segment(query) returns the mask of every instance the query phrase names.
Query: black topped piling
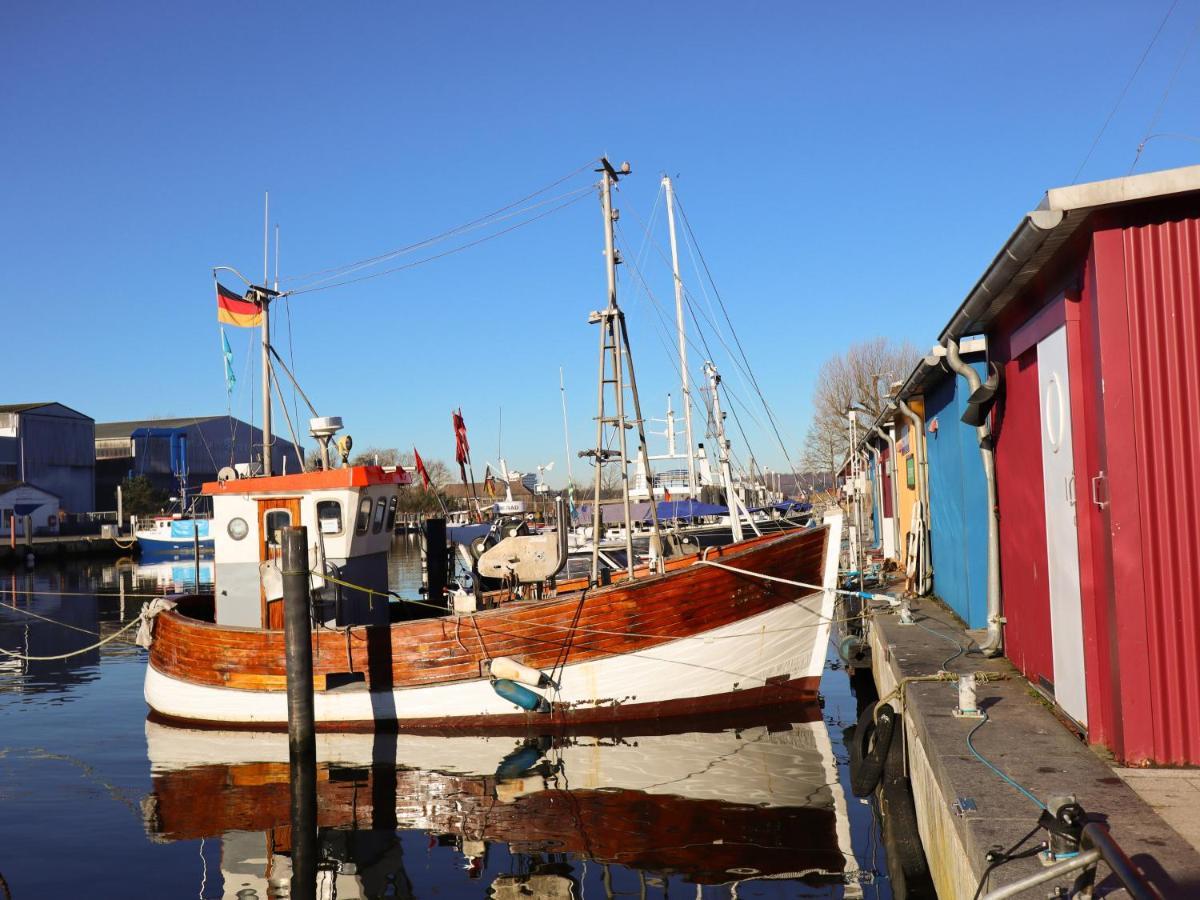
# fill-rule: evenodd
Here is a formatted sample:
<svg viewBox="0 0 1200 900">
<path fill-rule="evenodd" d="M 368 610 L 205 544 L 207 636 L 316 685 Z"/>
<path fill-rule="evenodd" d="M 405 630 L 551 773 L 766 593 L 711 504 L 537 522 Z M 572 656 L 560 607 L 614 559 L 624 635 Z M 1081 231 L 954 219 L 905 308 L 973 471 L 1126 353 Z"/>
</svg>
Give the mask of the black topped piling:
<svg viewBox="0 0 1200 900">
<path fill-rule="evenodd" d="M 429 602 L 440 605 L 446 602 L 445 591 L 447 581 L 446 522 L 445 518 L 429 518 L 425 524 L 425 543 L 427 579 L 427 598 Z"/>
<path fill-rule="evenodd" d="M 315 898 L 317 863 L 317 820 L 315 728 L 311 632 L 309 564 L 306 526 L 290 526 L 282 529 L 282 568 L 289 738 L 292 836 L 293 840 L 291 897 L 295 900 Z"/>
</svg>

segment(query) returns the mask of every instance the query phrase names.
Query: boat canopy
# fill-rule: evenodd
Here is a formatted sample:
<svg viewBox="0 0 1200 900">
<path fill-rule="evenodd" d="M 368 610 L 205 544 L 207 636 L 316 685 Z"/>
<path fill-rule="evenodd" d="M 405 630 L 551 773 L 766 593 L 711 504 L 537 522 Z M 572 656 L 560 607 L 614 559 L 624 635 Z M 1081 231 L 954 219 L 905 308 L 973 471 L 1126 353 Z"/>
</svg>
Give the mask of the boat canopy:
<svg viewBox="0 0 1200 900">
<path fill-rule="evenodd" d="M 756 507 L 749 509 L 752 513 L 772 511 L 776 511 L 784 514 L 803 513 L 812 511 L 812 503 L 790 500 L 785 500 L 778 503 L 760 507 Z"/>
<path fill-rule="evenodd" d="M 701 502 L 693 499 L 685 499 L 677 501 L 658 501 L 657 506 L 657 515 L 660 520 L 666 520 L 704 516 L 720 516 L 727 515 L 729 511 L 726 506 Z M 644 518 L 649 519 L 648 508 Z"/>
</svg>

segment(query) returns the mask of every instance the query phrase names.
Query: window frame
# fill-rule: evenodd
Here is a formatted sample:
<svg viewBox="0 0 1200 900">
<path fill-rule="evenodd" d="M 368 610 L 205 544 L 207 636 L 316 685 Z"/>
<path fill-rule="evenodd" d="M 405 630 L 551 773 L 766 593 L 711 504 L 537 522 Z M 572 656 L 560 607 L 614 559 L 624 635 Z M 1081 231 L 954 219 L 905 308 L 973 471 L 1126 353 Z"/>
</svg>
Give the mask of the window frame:
<svg viewBox="0 0 1200 900">
<path fill-rule="evenodd" d="M 324 499 L 316 502 L 315 506 L 317 525 L 320 534 L 334 536 L 343 534 L 345 530 L 345 524 L 341 502 L 336 499 Z M 322 515 L 323 508 L 327 509 L 332 506 L 336 509 L 337 530 L 326 531 L 322 522 L 332 517 Z"/>
<path fill-rule="evenodd" d="M 370 495 L 363 495 L 360 499 L 357 512 L 355 526 L 355 534 L 358 535 L 366 534 L 370 526 L 371 517 L 371 513 L 374 501 Z"/>
<path fill-rule="evenodd" d="M 264 543 L 269 548 L 281 548 L 281 541 L 276 540 L 274 536 L 278 530 L 278 526 L 272 528 L 272 521 L 279 516 L 286 516 L 286 521 L 283 526 L 289 526 L 293 524 L 291 510 L 286 508 L 274 508 L 266 510 L 263 517 Z"/>
<path fill-rule="evenodd" d="M 393 494 L 388 502 L 388 508 L 385 523 L 385 530 L 390 533 L 394 532 L 398 508 L 398 495 Z"/>
<path fill-rule="evenodd" d="M 387 501 L 385 497 L 381 495 L 376 501 L 371 523 L 371 534 L 378 534 L 382 531 L 382 527 L 386 516 Z"/>
</svg>

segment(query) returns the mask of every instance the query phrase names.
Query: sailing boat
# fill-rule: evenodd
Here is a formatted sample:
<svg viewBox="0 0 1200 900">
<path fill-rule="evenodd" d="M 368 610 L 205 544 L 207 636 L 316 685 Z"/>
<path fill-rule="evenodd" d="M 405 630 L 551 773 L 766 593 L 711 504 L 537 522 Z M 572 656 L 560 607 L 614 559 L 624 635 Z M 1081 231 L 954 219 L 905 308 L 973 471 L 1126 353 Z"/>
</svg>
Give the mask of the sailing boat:
<svg viewBox="0 0 1200 900">
<path fill-rule="evenodd" d="M 566 556 L 566 505 L 558 499 L 558 532 L 506 538 L 484 555 L 504 566 L 509 588 L 491 593 L 456 591 L 448 614 L 440 604 L 389 602 L 387 556 L 400 488 L 411 481 L 408 473 L 364 465 L 331 467 L 328 443 L 342 427 L 340 418 L 314 418 L 311 430 L 322 448 L 319 471 L 231 479 L 203 485 L 214 507 L 214 592 L 176 597 L 177 606 L 154 617 L 144 695 L 155 716 L 177 723 L 283 730 L 288 725 L 279 528 L 303 524 L 308 530 L 311 592 L 315 722 L 318 730 L 447 729 L 553 728 L 588 722 L 633 721 L 736 710 L 815 700 L 833 613 L 841 523 L 840 514 L 811 529 L 752 537 L 723 547 L 668 557 L 660 551 L 639 566 L 630 545 L 624 572 L 601 571 L 596 548 L 587 580 L 560 579 Z M 611 187 L 622 174 L 602 159 L 601 180 L 608 268 L 608 307 L 590 318 L 602 327 L 602 357 L 611 363 L 616 415 L 600 412 L 594 461 L 629 467 L 625 452 L 624 377 L 627 370 L 643 460 L 647 449 L 626 333 L 616 298 Z M 605 449 L 604 428 L 617 431 L 619 451 Z M 624 505 L 629 525 L 628 477 L 624 477 Z M 416 608 L 429 611 L 426 619 L 407 618 Z M 258 293 L 264 308 L 271 295 Z"/>
</svg>

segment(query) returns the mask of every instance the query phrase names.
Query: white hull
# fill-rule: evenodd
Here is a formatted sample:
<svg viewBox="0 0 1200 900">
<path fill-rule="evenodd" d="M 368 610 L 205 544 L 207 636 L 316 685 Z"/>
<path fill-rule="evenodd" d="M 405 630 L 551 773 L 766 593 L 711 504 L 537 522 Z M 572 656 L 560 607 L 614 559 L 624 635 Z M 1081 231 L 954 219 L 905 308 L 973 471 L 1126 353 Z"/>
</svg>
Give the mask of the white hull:
<svg viewBox="0 0 1200 900">
<path fill-rule="evenodd" d="M 646 650 L 565 666 L 559 678 L 561 691 L 535 691 L 556 702 L 581 709 L 656 703 L 724 695 L 766 686 L 769 680 L 820 679 L 834 606 L 832 591 L 823 591 L 744 620 Z M 510 716 L 519 711 L 513 704 L 497 695 L 486 678 L 447 684 L 396 689 L 388 693 L 351 690 L 317 692 L 314 696 L 316 724 L 376 721 L 389 718 L 407 721 L 467 717 Z M 286 693 L 239 690 L 195 684 L 164 675 L 151 665 L 147 670 L 144 698 L 154 711 L 176 719 L 279 727 L 287 723 Z"/>
</svg>

